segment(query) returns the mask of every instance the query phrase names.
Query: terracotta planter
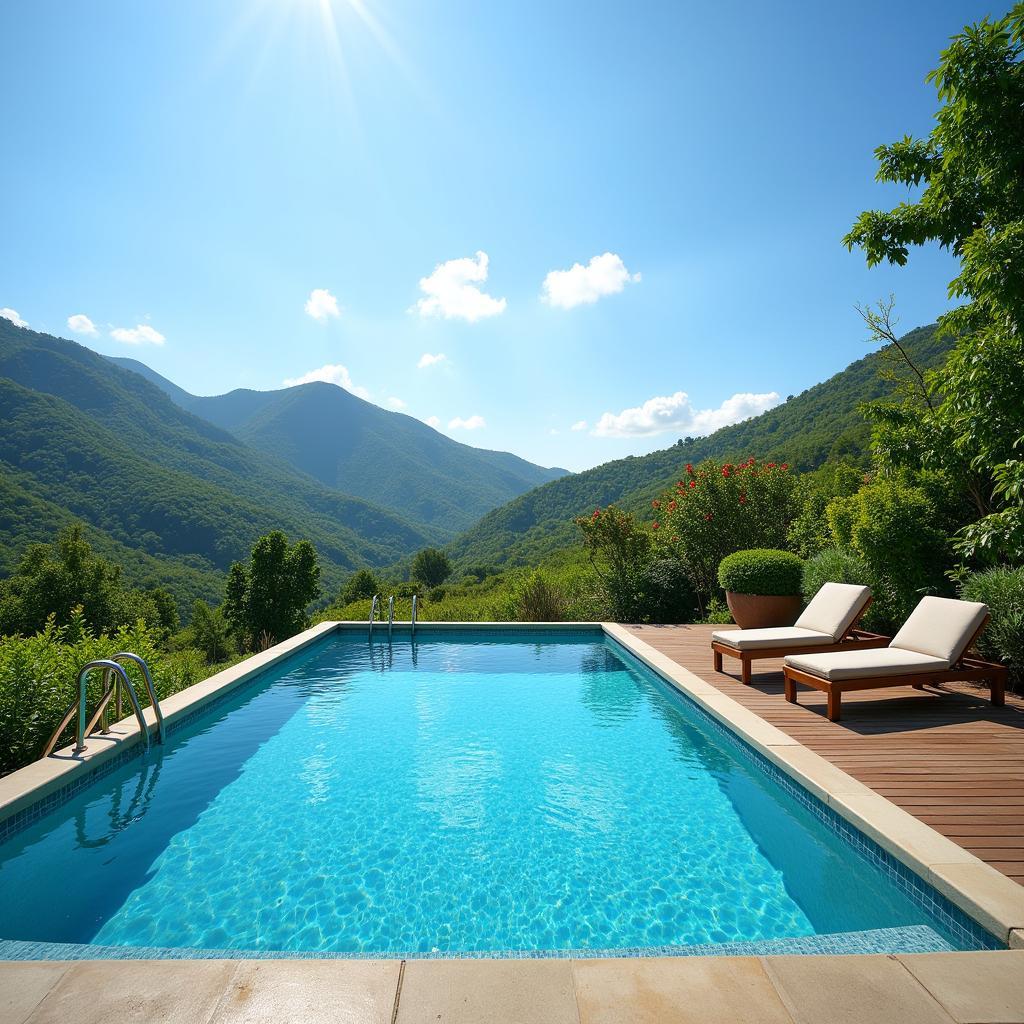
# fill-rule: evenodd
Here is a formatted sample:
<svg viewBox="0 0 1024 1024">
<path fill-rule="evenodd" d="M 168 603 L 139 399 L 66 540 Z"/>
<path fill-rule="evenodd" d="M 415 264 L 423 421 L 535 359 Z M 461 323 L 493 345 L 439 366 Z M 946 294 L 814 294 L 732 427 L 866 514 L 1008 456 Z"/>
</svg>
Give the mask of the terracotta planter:
<svg viewBox="0 0 1024 1024">
<path fill-rule="evenodd" d="M 802 610 L 802 598 L 798 596 L 776 596 L 743 594 L 726 591 L 726 597 L 728 606 L 735 622 L 742 629 L 750 629 L 793 625 Z"/>
</svg>

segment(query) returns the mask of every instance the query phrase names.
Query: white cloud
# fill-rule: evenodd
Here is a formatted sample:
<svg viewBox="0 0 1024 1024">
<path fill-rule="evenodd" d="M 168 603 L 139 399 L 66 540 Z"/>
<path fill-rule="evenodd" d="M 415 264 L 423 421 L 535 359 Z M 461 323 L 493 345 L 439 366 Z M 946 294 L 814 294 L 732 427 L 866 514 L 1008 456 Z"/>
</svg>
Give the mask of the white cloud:
<svg viewBox="0 0 1024 1024">
<path fill-rule="evenodd" d="M 95 325 L 87 315 L 83 314 L 75 314 L 67 317 L 67 326 L 72 332 L 94 336 L 98 333 Z"/>
<path fill-rule="evenodd" d="M 327 289 L 318 288 L 312 290 L 309 297 L 304 306 L 305 312 L 314 319 L 320 322 L 326 322 L 329 317 L 339 317 L 341 312 L 336 297 Z"/>
<path fill-rule="evenodd" d="M 407 407 L 407 403 L 400 398 L 395 396 L 387 398 L 386 403 L 389 408 L 393 410 L 400 411 Z"/>
<path fill-rule="evenodd" d="M 426 368 L 439 363 L 445 361 L 447 357 L 444 353 L 440 353 L 432 354 L 426 351 L 420 358 L 417 364 L 417 368 Z"/>
<path fill-rule="evenodd" d="M 466 430 L 475 430 L 484 428 L 486 425 L 484 418 L 479 415 L 472 415 L 467 418 L 456 417 L 449 421 L 448 426 L 449 430 L 465 429 Z"/>
<path fill-rule="evenodd" d="M 147 324 L 140 324 L 133 328 L 113 328 L 110 332 L 110 336 L 117 341 L 127 344 L 136 345 L 147 344 L 162 345 L 165 340 L 165 336 Z"/>
<path fill-rule="evenodd" d="M 16 310 L 8 307 L 4 307 L 0 309 L 0 317 L 8 320 L 18 327 L 28 327 L 28 323 L 22 319 Z"/>
<path fill-rule="evenodd" d="M 354 384 L 347 368 L 341 364 L 328 364 L 311 371 L 299 377 L 282 381 L 282 387 L 286 388 L 313 382 L 323 382 L 336 385 L 365 400 L 369 400 L 369 393 L 366 388 Z"/>
<path fill-rule="evenodd" d="M 572 424 L 571 431 L 577 432 L 586 430 L 588 426 L 588 422 L 585 420 L 581 420 Z"/>
<path fill-rule="evenodd" d="M 436 415 L 432 415 L 424 421 L 427 425 L 435 429 L 439 429 L 441 425 L 441 420 Z"/>
<path fill-rule="evenodd" d="M 497 299 L 480 290 L 475 284 L 487 281 L 489 257 L 484 251 L 477 251 L 475 258 L 460 258 L 438 264 L 429 276 L 420 279 L 419 286 L 426 296 L 417 301 L 416 308 L 421 316 L 436 316 L 448 319 L 463 319 L 470 322 L 500 314 L 505 310 L 507 303 L 505 298 Z"/>
<path fill-rule="evenodd" d="M 738 393 L 727 399 L 716 409 L 697 410 L 693 408 L 686 392 L 679 391 L 670 396 L 651 398 L 641 406 L 624 410 L 618 414 L 604 413 L 593 430 L 593 435 L 605 437 L 631 437 L 650 436 L 671 430 L 684 434 L 702 436 L 725 426 L 740 422 L 776 406 L 781 399 L 778 393 Z"/>
<path fill-rule="evenodd" d="M 592 304 L 603 296 L 621 292 L 627 283 L 641 281 L 640 273 L 630 274 L 619 256 L 609 251 L 601 255 L 592 257 L 586 266 L 576 262 L 569 270 L 556 270 L 548 273 L 543 283 L 543 298 L 551 305 L 567 309 L 583 304 Z"/>
</svg>

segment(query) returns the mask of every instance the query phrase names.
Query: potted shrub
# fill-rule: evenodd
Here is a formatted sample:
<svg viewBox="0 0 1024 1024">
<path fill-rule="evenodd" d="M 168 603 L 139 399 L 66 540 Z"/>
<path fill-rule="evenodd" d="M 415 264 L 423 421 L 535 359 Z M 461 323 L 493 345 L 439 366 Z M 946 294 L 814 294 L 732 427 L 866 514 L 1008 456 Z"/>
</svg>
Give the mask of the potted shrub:
<svg viewBox="0 0 1024 1024">
<path fill-rule="evenodd" d="M 729 609 L 737 625 L 743 629 L 793 625 L 802 608 L 801 588 L 803 560 L 789 552 L 773 549 L 749 549 L 735 552 L 721 560 L 718 570 L 719 583 L 725 591 Z"/>
</svg>

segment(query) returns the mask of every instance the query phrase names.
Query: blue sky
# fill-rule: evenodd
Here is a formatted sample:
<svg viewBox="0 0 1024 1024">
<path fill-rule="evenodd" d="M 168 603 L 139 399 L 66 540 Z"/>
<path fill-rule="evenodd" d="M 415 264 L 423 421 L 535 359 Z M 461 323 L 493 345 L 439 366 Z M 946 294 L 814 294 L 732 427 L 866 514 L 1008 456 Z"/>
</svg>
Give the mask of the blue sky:
<svg viewBox="0 0 1024 1024">
<path fill-rule="evenodd" d="M 172 4 L 12 0 L 0 6 L 0 113 L 4 142 L 0 171 L 0 304 L 34 327 L 143 361 L 195 394 L 274 386 L 318 374 L 427 421 L 465 443 L 514 451 L 534 461 L 576 469 L 666 446 L 680 436 L 707 430 L 823 380 L 866 352 L 855 304 L 895 293 L 904 328 L 930 322 L 946 307 L 953 262 L 936 248 L 914 253 L 907 269 L 868 268 L 839 241 L 861 208 L 894 205 L 906 192 L 874 183 L 873 147 L 908 133 L 926 134 L 935 108 L 934 90 L 923 81 L 949 36 L 967 22 L 1004 9 L 970 2 L 763 3 L 425 2 L 418 0 L 178 0 Z"/>
</svg>

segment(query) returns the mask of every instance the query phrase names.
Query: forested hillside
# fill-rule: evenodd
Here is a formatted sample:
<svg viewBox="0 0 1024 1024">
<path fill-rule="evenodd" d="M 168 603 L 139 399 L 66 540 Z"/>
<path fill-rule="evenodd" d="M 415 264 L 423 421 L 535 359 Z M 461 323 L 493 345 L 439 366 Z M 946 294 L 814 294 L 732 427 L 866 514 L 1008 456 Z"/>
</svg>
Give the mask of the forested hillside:
<svg viewBox="0 0 1024 1024">
<path fill-rule="evenodd" d="M 7 489 L 18 498 L 0 506 L 0 532 L 5 570 L 41 531 L 27 511 L 31 506 L 53 521 L 70 514 L 94 528 L 100 549 L 116 543 L 141 554 L 126 565 L 129 574 L 146 575 L 171 561 L 177 566 L 178 596 L 210 590 L 217 573 L 246 552 L 258 536 L 276 528 L 314 543 L 324 563 L 325 581 L 331 587 L 353 566 L 386 564 L 438 538 L 432 530 L 416 527 L 397 514 L 332 490 L 175 405 L 158 387 L 79 345 L 22 328 L 0 318 L 0 464 Z"/>
<path fill-rule="evenodd" d="M 742 423 L 726 427 L 706 437 L 680 441 L 669 448 L 643 456 L 620 459 L 539 487 L 489 514 L 449 545 L 451 554 L 461 565 L 530 565 L 577 540 L 571 520 L 579 514 L 614 502 L 632 510 L 644 507 L 688 462 L 696 463 L 706 458 L 741 459 L 753 454 L 764 459 L 785 462 L 800 470 L 814 469 L 830 459 L 848 458 L 865 464 L 871 431 L 859 407 L 865 402 L 891 395 L 894 386 L 890 375 L 904 372 L 889 347 L 869 354 L 827 380 L 791 398 L 778 407 Z M 938 339 L 934 325 L 911 331 L 900 341 L 922 369 L 940 364 L 952 345 L 948 338 Z"/>
<path fill-rule="evenodd" d="M 447 539 L 476 522 L 484 513 L 541 484 L 565 475 L 565 470 L 539 467 L 507 452 L 484 450 L 456 442 L 411 416 L 382 409 L 331 383 L 315 382 L 267 392 L 240 389 L 220 396 L 200 397 L 187 392 L 135 360 L 119 358 L 111 360 L 142 375 L 160 387 L 179 406 L 228 431 L 259 450 L 270 452 L 331 488 L 396 509 L 414 522 L 426 524 Z"/>
</svg>

